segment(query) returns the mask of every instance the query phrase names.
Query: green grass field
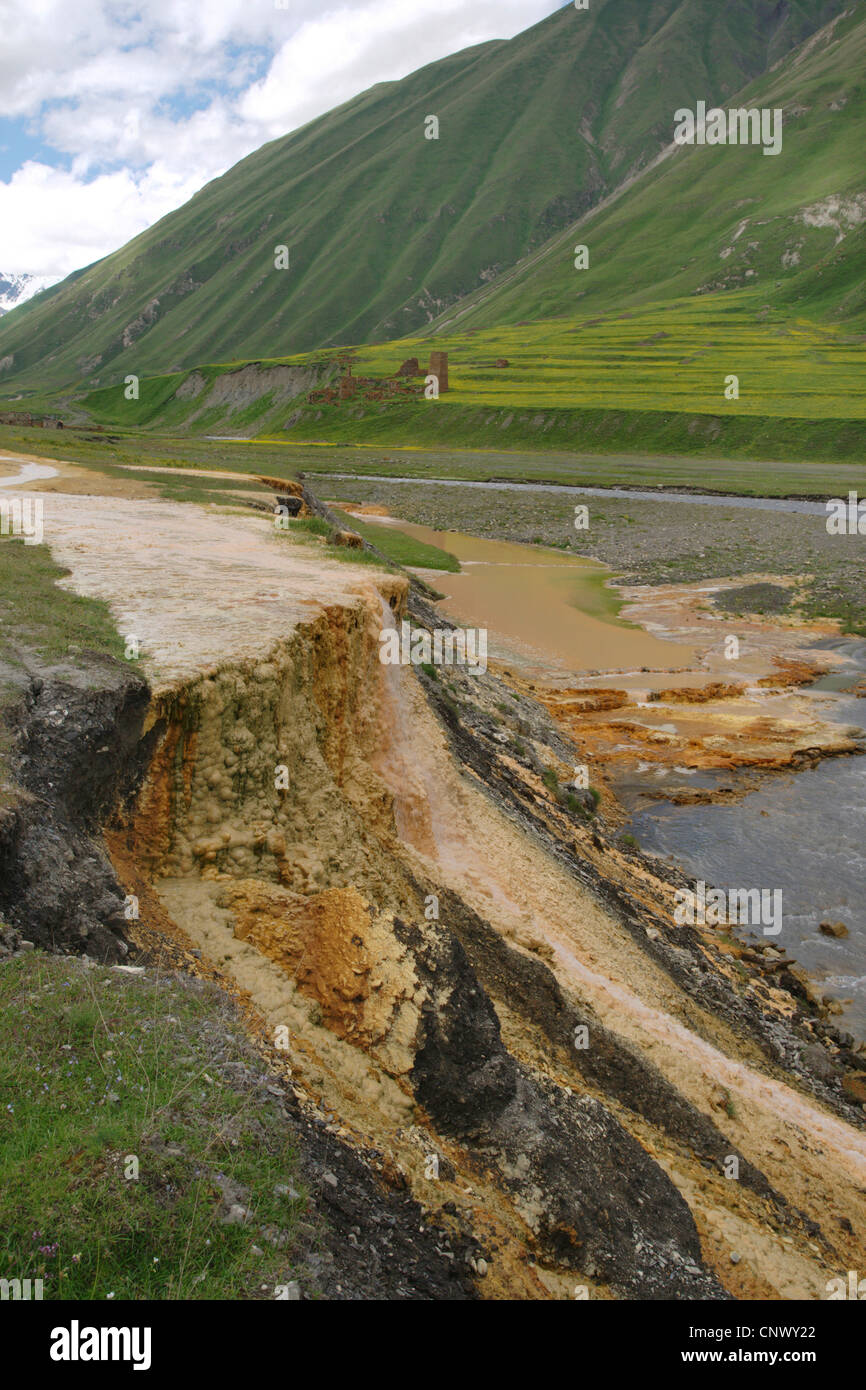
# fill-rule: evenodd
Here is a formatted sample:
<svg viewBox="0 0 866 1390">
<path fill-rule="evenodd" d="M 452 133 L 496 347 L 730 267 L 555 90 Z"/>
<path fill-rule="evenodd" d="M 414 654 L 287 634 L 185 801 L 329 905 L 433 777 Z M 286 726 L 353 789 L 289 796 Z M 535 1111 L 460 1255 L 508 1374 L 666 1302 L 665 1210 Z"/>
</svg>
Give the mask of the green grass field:
<svg viewBox="0 0 866 1390">
<path fill-rule="evenodd" d="M 207 387 L 192 402 L 182 393 L 186 372 L 143 380 L 138 401 L 126 401 L 119 386 L 91 392 L 83 402 L 95 421 L 109 430 L 229 435 L 279 443 L 477 448 L 508 451 L 659 454 L 771 461 L 866 463 L 866 361 L 862 334 L 769 310 L 751 289 L 587 318 L 577 317 L 442 335 L 435 344 L 449 353 L 449 390 L 437 399 L 369 400 L 362 387 L 353 401 L 307 403 L 306 395 L 276 404 L 270 391 L 237 408 L 208 404 L 210 391 L 223 396 L 223 383 L 245 364 L 210 364 L 200 370 Z M 415 356 L 426 370 L 430 343 L 421 338 L 357 348 L 352 374 L 381 381 L 393 376 L 405 358 Z M 327 361 L 321 354 L 264 362 L 260 366 L 310 367 Z M 738 378 L 734 399 L 731 378 Z"/>
<path fill-rule="evenodd" d="M 259 473 L 291 479 L 307 472 L 318 495 L 325 496 L 328 484 L 316 476 L 332 473 L 445 478 L 470 481 L 505 480 L 589 486 L 659 487 L 759 496 L 837 497 L 854 488 L 866 497 L 866 462 L 847 462 L 835 456 L 823 461 L 774 461 L 761 454 L 737 458 L 708 443 L 705 455 L 677 454 L 660 442 L 657 450 L 538 447 L 538 443 L 524 447 L 408 445 L 389 441 L 349 443 L 299 443 L 292 440 L 212 441 L 193 436 L 166 435 L 138 430 L 107 436 L 66 431 L 61 440 L 38 429 L 25 432 L 0 425 L 0 447 L 46 457 L 61 456 L 110 477 L 136 478 L 173 500 L 218 501 L 236 506 L 229 493 L 238 485 L 226 479 L 195 478 L 189 469 L 227 470 L 238 473 L 238 482 Z M 146 464 L 172 468 L 172 474 L 146 473 Z M 828 453 L 835 433 L 827 426 Z"/>
<path fill-rule="evenodd" d="M 635 311 L 613 312 L 591 319 L 573 317 L 444 336 L 435 343 L 449 351 L 449 393 L 441 403 L 539 410 L 615 410 L 782 417 L 802 420 L 843 419 L 866 420 L 866 359 L 862 334 L 783 316 L 780 311 L 763 312 L 760 294 L 743 291 L 706 298 L 680 300 Z M 423 366 L 430 341 L 411 339 L 395 344 L 359 348 L 353 370 L 356 375 L 390 375 L 404 358 L 417 355 Z M 725 400 L 726 379 L 731 373 L 739 377 L 739 400 Z M 508 368 L 494 367 L 496 359 L 508 359 Z"/>
<path fill-rule="evenodd" d="M 290 1266 L 292 1238 L 306 1201 L 292 1186 L 297 1162 L 276 1104 L 243 1087 L 237 1075 L 256 1061 L 225 998 L 209 985 L 180 978 L 134 977 L 77 960 L 33 952 L 3 963 L 0 973 L 0 1278 L 43 1279 L 45 1299 L 238 1299 L 270 1297 Z M 225 1191 L 242 1192 L 249 1219 L 236 1225 L 225 1221 Z M 262 1234 L 262 1227 L 281 1233 L 278 1245 Z"/>
</svg>

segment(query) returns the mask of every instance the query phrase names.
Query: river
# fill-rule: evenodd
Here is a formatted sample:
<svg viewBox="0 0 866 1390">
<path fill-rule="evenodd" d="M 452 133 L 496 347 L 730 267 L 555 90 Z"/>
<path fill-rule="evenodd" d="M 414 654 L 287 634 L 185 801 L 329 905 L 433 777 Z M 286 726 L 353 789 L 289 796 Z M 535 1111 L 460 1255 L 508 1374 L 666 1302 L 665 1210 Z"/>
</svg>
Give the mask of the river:
<svg viewBox="0 0 866 1390">
<path fill-rule="evenodd" d="M 328 472 L 324 473 L 306 472 L 306 477 L 322 481 L 335 480 L 397 484 L 431 485 L 478 490 L 514 491 L 524 493 L 560 494 L 640 500 L 645 501 L 660 500 L 709 506 L 827 516 L 826 502 L 795 498 L 774 498 L 695 493 L 657 487 L 637 488 L 599 487 L 546 483 L 523 483 L 503 480 L 471 481 L 424 476 L 415 477 Z"/>
<path fill-rule="evenodd" d="M 853 1001 L 845 1011 L 845 1026 L 864 1039 L 866 1034 L 866 755 L 831 759 L 793 775 L 774 775 L 739 803 L 681 806 L 662 800 L 649 805 L 632 796 L 631 830 L 645 850 L 671 856 L 692 875 L 722 888 L 771 885 L 783 890 L 782 932 L 773 942 L 815 973 L 823 991 L 836 999 Z M 843 724 L 866 724 L 864 700 L 838 693 L 830 716 Z M 854 658 L 860 671 L 866 673 L 866 642 L 838 642 L 838 648 Z M 844 922 L 850 936 L 838 939 L 822 935 L 818 926 L 824 920 Z M 833 676 L 816 684 L 815 693 L 834 688 Z"/>
<path fill-rule="evenodd" d="M 822 991 L 845 1004 L 841 1025 L 866 1039 L 866 902 L 862 890 L 866 877 L 866 756 L 831 758 L 804 772 L 768 776 L 749 795 L 734 803 L 682 806 L 662 799 L 657 772 L 648 766 L 643 784 L 632 780 L 616 789 L 631 816 L 630 830 L 645 851 L 673 859 L 688 873 L 720 888 L 773 887 L 783 893 L 782 932 L 772 942 L 815 973 Z M 427 576 L 446 596 L 441 608 L 462 623 L 488 627 L 491 653 L 538 675 L 546 672 L 561 682 L 564 673 L 682 668 L 692 659 L 692 650 L 619 622 L 615 609 L 601 600 L 608 571 L 597 563 L 538 548 L 484 539 L 366 515 L 364 521 L 389 525 L 455 554 L 462 564 L 460 575 L 427 572 Z M 865 702 L 838 690 L 866 671 L 866 642 L 831 638 L 825 645 L 852 660 L 843 677 L 827 676 L 813 687 L 814 696 L 824 695 L 822 716 L 846 725 L 866 725 Z M 706 497 L 707 505 L 820 509 L 822 504 L 766 499 Z M 827 937 L 818 928 L 823 920 L 844 921 L 850 934 L 844 938 Z M 690 786 L 712 785 L 714 773 L 691 773 Z M 695 502 L 695 495 L 669 494 L 674 499 Z M 611 490 L 558 489 L 610 494 Z M 444 481 L 447 486 L 487 486 Z M 648 496 L 620 489 L 618 495 Z"/>
</svg>

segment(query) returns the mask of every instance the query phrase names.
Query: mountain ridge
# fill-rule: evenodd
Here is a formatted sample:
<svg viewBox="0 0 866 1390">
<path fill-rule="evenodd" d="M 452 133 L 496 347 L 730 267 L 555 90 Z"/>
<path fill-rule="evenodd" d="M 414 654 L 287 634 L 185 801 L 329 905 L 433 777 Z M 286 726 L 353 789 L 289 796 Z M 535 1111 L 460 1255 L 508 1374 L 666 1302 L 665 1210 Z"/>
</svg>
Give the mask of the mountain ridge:
<svg viewBox="0 0 866 1390">
<path fill-rule="evenodd" d="M 538 321 L 577 311 L 580 317 L 618 306 L 621 310 L 689 294 L 716 293 L 763 283 L 765 296 L 797 313 L 808 311 L 834 322 L 866 320 L 866 295 L 863 291 L 866 238 L 866 179 L 856 151 L 866 129 L 866 105 L 860 75 L 866 65 L 866 6 L 860 1 L 810 38 L 799 50 L 737 96 L 740 102 L 784 102 L 789 159 L 783 153 L 778 169 L 762 169 L 753 149 L 722 149 L 668 146 L 653 164 L 530 256 L 432 322 L 424 332 L 431 335 L 528 319 Z M 583 275 L 577 295 L 570 243 L 577 236 L 593 243 L 592 273 Z"/>
</svg>

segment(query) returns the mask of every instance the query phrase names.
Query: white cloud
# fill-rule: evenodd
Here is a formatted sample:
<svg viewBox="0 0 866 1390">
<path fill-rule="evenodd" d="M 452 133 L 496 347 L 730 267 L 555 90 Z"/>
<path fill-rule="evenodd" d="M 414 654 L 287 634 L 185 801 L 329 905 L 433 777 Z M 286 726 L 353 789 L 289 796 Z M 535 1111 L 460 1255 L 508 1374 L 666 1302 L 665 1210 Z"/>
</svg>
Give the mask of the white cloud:
<svg viewBox="0 0 866 1390">
<path fill-rule="evenodd" d="M 180 176 L 175 168 L 156 162 L 138 179 L 127 170 L 102 174 L 87 182 L 78 175 L 35 162 L 27 162 L 8 183 L 0 183 L 0 269 L 12 274 L 31 273 L 60 278 L 117 248 L 190 197 L 202 185 L 199 175 Z"/>
<path fill-rule="evenodd" d="M 550 4 L 525 0 L 479 0 L 467 6 L 466 0 L 436 0 L 435 9 L 409 5 L 402 0 L 370 0 L 370 4 L 335 7 L 303 23 L 278 51 L 265 78 L 251 86 L 238 106 L 244 116 L 268 126 L 272 136 L 296 127 L 361 92 L 378 81 L 399 79 L 436 59 L 492 37 L 508 37 L 551 10 Z"/>
<path fill-rule="evenodd" d="M 271 0 L 154 0 L 144 6 L 121 0 L 0 0 L 0 117 L 24 120 L 69 168 L 28 160 L 0 188 L 0 272 L 64 275 L 120 246 L 264 142 L 292 130 L 380 81 L 395 80 L 440 57 L 486 39 L 510 37 L 553 11 L 556 0 L 439 0 L 431 9 L 391 0 L 290 0 L 282 10 Z"/>
</svg>

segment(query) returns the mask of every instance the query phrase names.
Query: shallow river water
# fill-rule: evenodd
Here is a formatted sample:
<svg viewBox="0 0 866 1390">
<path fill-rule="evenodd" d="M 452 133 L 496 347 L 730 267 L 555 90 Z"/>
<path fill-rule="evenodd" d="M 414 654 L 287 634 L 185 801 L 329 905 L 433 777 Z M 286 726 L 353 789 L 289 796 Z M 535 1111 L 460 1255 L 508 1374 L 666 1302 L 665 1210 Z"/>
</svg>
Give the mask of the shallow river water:
<svg viewBox="0 0 866 1390">
<path fill-rule="evenodd" d="M 611 572 L 602 564 L 554 550 L 486 539 L 368 515 L 364 520 L 393 526 L 412 537 L 451 553 L 461 562 L 460 574 L 432 570 L 426 577 L 444 597 L 439 604 L 444 614 L 467 626 L 485 627 L 489 633 L 490 655 L 530 671 L 557 672 L 562 676 L 600 670 L 675 669 L 690 662 L 692 648 L 657 637 L 640 627 L 617 619 L 617 596 L 604 586 Z"/>
<path fill-rule="evenodd" d="M 679 806 L 640 795 L 659 787 L 648 768 L 645 785 L 618 789 L 632 816 L 629 828 L 645 851 L 672 858 L 693 876 L 721 888 L 782 889 L 782 933 L 768 939 L 816 973 L 822 991 L 847 1004 L 840 1024 L 866 1039 L 866 756 L 831 758 L 798 774 L 772 776 L 741 801 L 719 805 Z M 602 566 L 551 551 L 430 529 L 388 518 L 384 523 L 457 555 L 463 573 L 427 575 L 446 596 L 441 609 L 460 622 L 489 627 L 490 654 L 560 678 L 568 670 L 581 677 L 589 670 L 675 669 L 689 663 L 693 650 L 617 622 L 612 610 L 599 600 L 607 570 Z M 843 677 L 827 676 L 814 687 L 816 693 L 838 692 L 821 713 L 846 725 L 866 726 L 866 701 L 838 691 L 866 670 L 866 642 L 838 639 L 827 644 L 854 661 Z M 848 938 L 828 938 L 818 930 L 822 920 L 845 922 Z M 692 785 L 711 785 L 713 774 L 699 773 L 691 777 Z M 732 499 L 707 498 L 715 505 L 731 506 Z M 760 929 L 742 928 L 746 938 Z M 763 499 L 740 499 L 746 506 Z"/>
<path fill-rule="evenodd" d="M 843 1025 L 862 1038 L 866 1035 L 866 755 L 830 759 L 794 775 L 775 775 L 739 803 L 681 807 L 662 801 L 635 811 L 629 828 L 645 850 L 672 856 L 689 873 L 721 888 L 777 887 L 783 891 L 782 932 L 772 941 L 817 974 L 824 992 L 843 1001 L 851 1000 Z M 845 724 L 866 725 L 866 700 L 839 694 L 830 716 Z M 822 920 L 841 921 L 850 929 L 848 938 L 834 939 L 819 932 Z M 853 642 L 838 645 L 856 658 L 860 671 L 866 670 L 866 644 Z M 833 677 L 818 683 L 817 690 L 833 688 Z"/>
</svg>

